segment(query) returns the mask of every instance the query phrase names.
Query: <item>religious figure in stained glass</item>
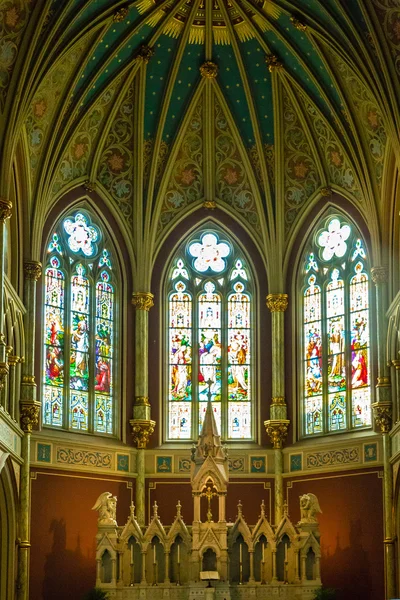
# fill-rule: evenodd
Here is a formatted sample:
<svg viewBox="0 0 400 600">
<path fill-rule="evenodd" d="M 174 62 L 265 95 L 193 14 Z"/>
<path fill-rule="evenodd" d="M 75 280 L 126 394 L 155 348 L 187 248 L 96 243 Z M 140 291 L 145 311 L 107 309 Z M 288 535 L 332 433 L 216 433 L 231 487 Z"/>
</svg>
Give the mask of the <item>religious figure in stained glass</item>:
<svg viewBox="0 0 400 600">
<path fill-rule="evenodd" d="M 317 235 L 316 240 L 307 253 L 304 272 L 306 285 L 303 297 L 303 318 L 304 336 L 303 340 L 304 372 L 304 433 L 308 435 L 362 427 L 371 425 L 371 406 L 369 330 L 369 286 L 367 255 L 363 242 L 352 226 L 336 217 L 332 217 L 327 220 L 325 228 Z"/>
<path fill-rule="evenodd" d="M 112 388 L 113 374 L 113 341 L 115 296 L 112 281 L 112 261 L 100 228 L 92 224 L 88 215 L 83 210 L 65 219 L 53 233 L 48 246 L 48 265 L 45 272 L 44 358 L 43 400 L 44 408 L 44 425 L 67 428 L 75 430 L 110 434 L 114 433 L 114 415 Z"/>
<path fill-rule="evenodd" d="M 220 431 L 229 439 L 251 439 L 252 434 L 251 357 L 251 295 L 250 272 L 232 243 L 222 238 L 217 231 L 205 231 L 181 248 L 171 268 L 168 319 L 169 331 L 168 412 L 169 416 L 167 438 L 172 439 L 195 439 L 205 417 L 208 395 L 210 392 L 215 418 Z"/>
</svg>

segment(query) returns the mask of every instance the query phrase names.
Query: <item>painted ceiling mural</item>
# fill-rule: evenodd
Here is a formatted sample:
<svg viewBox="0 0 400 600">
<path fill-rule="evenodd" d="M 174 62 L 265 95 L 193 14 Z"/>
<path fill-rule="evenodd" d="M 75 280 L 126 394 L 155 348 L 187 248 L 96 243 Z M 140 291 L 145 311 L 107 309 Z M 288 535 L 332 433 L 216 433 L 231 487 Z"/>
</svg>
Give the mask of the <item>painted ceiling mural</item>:
<svg viewBox="0 0 400 600">
<path fill-rule="evenodd" d="M 217 205 L 243 223 L 266 257 L 277 242 L 288 249 L 297 227 L 316 201 L 337 190 L 357 205 L 366 218 L 378 219 L 385 159 L 389 150 L 398 155 L 399 107 L 394 99 L 400 97 L 400 10 L 393 0 L 201 0 L 140 0 L 129 2 L 102 0 L 48 0 L 40 4 L 27 0 L 4 0 L 0 5 L 0 153 L 11 157 L 22 146 L 26 159 L 31 215 L 38 232 L 51 206 L 64 192 L 83 184 L 106 196 L 137 258 L 142 251 L 151 265 L 157 249 L 175 223 L 192 210 L 211 210 Z M 7 195 L 10 167 L 1 167 L 0 193 Z"/>
</svg>

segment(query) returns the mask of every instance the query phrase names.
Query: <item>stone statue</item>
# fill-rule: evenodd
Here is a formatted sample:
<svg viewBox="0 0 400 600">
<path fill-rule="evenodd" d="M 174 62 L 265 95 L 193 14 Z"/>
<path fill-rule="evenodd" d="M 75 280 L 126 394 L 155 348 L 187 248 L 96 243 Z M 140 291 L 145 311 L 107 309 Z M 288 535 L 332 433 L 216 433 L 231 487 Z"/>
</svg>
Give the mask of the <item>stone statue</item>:
<svg viewBox="0 0 400 600">
<path fill-rule="evenodd" d="M 319 504 L 317 497 L 311 493 L 300 496 L 300 504 L 301 516 L 300 523 L 313 523 L 318 522 L 316 517 L 317 513 L 322 513 Z"/>
<path fill-rule="evenodd" d="M 98 498 L 95 504 L 92 508 L 92 510 L 97 510 L 99 514 L 98 515 L 98 525 L 117 525 L 116 516 L 116 511 L 117 497 L 108 492 L 103 492 Z"/>
</svg>

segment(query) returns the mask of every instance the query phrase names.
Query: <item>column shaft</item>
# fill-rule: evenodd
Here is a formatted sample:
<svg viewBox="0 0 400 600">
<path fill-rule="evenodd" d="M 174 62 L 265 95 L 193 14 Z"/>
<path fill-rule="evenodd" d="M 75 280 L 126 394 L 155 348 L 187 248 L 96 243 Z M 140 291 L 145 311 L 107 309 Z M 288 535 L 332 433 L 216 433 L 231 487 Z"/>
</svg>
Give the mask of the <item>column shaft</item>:
<svg viewBox="0 0 400 600">
<path fill-rule="evenodd" d="M 272 403 L 270 407 L 270 419 L 264 422 L 267 433 L 271 439 L 274 448 L 275 470 L 275 524 L 277 525 L 282 518 L 283 500 L 283 458 L 282 449 L 284 438 L 286 437 L 289 424 L 287 417 L 287 408 L 285 400 L 285 386 L 284 343 L 284 313 L 288 305 L 288 298 L 286 294 L 269 294 L 266 299 L 267 305 L 271 312 L 272 326 Z"/>
<path fill-rule="evenodd" d="M 19 523 L 19 534 L 20 538 L 19 547 L 17 575 L 17 600 L 28 600 L 29 596 L 28 592 L 29 586 L 29 578 L 30 534 L 29 522 L 30 516 L 30 483 L 29 479 L 30 475 L 30 433 L 26 431 L 21 443 L 21 453 L 23 461 L 20 474 L 20 498 L 19 506 L 20 510 Z"/>
<path fill-rule="evenodd" d="M 389 435 L 392 425 L 393 408 L 391 394 L 391 388 L 389 374 L 389 369 L 386 358 L 386 349 L 387 327 L 386 317 L 387 305 L 387 269 L 383 267 L 372 267 L 371 273 L 376 289 L 377 335 L 377 359 L 378 367 L 376 393 L 376 401 L 373 405 L 375 421 L 382 434 L 383 441 L 384 467 L 384 532 L 385 554 L 385 597 L 389 599 L 395 597 L 396 583 L 396 572 L 394 558 L 394 539 L 392 512 L 393 508 L 393 471 L 390 463 L 391 453 L 391 439 Z"/>
<path fill-rule="evenodd" d="M 4 198 L 0 198 L 0 390 L 3 388 L 5 380 L 7 376 L 9 368 L 6 359 L 5 323 L 4 322 L 5 284 L 5 273 L 4 269 L 5 263 L 5 246 L 6 240 L 5 236 L 6 220 L 10 218 L 12 213 L 12 202 Z"/>
<path fill-rule="evenodd" d="M 136 508 L 137 520 L 140 525 L 143 526 L 145 525 L 145 449 L 138 449 L 137 454 L 137 468 L 136 491 Z"/>
<path fill-rule="evenodd" d="M 283 454 L 281 449 L 274 449 L 275 471 L 275 525 L 279 524 L 283 516 L 283 475 L 282 477 L 283 469 Z"/>
</svg>

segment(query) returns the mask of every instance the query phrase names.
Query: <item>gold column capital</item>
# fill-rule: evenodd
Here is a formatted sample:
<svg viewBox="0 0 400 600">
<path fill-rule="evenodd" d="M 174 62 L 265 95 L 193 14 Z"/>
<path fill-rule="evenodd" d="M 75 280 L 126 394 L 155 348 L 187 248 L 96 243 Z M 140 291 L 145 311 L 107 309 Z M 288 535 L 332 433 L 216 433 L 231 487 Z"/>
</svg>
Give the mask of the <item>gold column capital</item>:
<svg viewBox="0 0 400 600">
<path fill-rule="evenodd" d="M 3 197 L 0 197 L 0 222 L 4 223 L 8 219 L 12 216 L 12 206 L 13 206 L 11 201 Z"/>
<path fill-rule="evenodd" d="M 10 366 L 14 367 L 21 362 L 21 357 L 20 357 L 16 355 L 10 355 L 12 354 L 8 355 L 8 362 Z"/>
<path fill-rule="evenodd" d="M 36 281 L 41 277 L 42 273 L 42 263 L 41 263 L 37 261 L 28 261 L 24 263 L 24 273 L 26 278 L 30 280 Z"/>
<path fill-rule="evenodd" d="M 266 305 L 271 312 L 285 312 L 288 306 L 288 294 L 268 294 L 266 297 Z"/>
<path fill-rule="evenodd" d="M 391 362 L 391 363 L 396 369 L 396 370 L 400 370 L 400 359 L 393 359 Z M 389 367 L 390 365 L 390 364 L 388 365 Z"/>
<path fill-rule="evenodd" d="M 132 303 L 136 311 L 137 310 L 144 310 L 148 312 L 154 305 L 154 295 L 149 292 L 134 292 L 132 295 Z"/>
<path fill-rule="evenodd" d="M 22 430 L 26 433 L 31 433 L 34 426 L 38 425 L 39 420 L 40 406 L 41 406 L 39 402 L 33 401 L 35 402 L 20 402 L 20 418 L 21 426 Z"/>
<path fill-rule="evenodd" d="M 211 61 L 205 61 L 200 67 L 200 73 L 202 77 L 210 79 L 216 78 L 218 74 L 218 68 L 217 64 Z"/>
<path fill-rule="evenodd" d="M 382 434 L 387 434 L 390 430 L 392 426 L 392 402 L 376 402 L 372 404 L 372 406 L 374 412 L 374 416 L 376 424 Z"/>
<path fill-rule="evenodd" d="M 271 420 L 264 421 L 264 427 L 265 425 L 267 435 L 269 436 L 274 449 L 282 449 L 284 440 L 286 438 L 290 421 L 288 420 Z"/>
<path fill-rule="evenodd" d="M 145 449 L 149 441 L 150 437 L 154 431 L 156 422 L 152 420 L 136 419 L 131 419 L 130 423 L 132 427 L 132 434 L 133 440 L 138 449 Z"/>
<path fill-rule="evenodd" d="M 385 283 L 388 281 L 388 268 L 383 266 L 377 266 L 371 268 L 371 275 L 373 282 L 377 285 Z"/>
</svg>

